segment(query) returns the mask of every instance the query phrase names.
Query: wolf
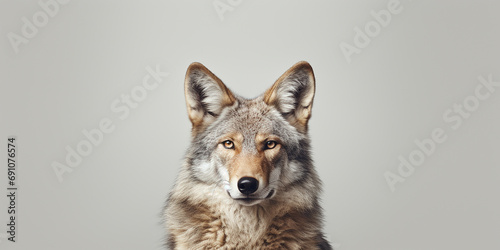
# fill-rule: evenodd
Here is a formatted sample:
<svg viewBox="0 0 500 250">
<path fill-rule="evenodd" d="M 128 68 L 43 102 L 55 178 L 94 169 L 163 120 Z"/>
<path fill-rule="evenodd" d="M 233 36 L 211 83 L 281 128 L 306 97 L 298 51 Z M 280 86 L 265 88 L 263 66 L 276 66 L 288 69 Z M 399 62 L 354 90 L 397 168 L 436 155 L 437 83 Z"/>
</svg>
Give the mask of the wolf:
<svg viewBox="0 0 500 250">
<path fill-rule="evenodd" d="M 321 182 L 313 165 L 308 128 L 315 91 L 315 79 L 313 70 L 309 63 L 302 61 L 292 66 L 263 94 L 253 99 L 247 99 L 235 94 L 216 76 L 200 63 L 192 63 L 187 70 L 185 80 L 185 96 L 188 116 L 192 124 L 192 140 L 174 186 L 169 194 L 163 214 L 167 231 L 166 244 L 169 249 L 332 249 L 322 232 L 322 209 L 320 205 Z"/>
</svg>

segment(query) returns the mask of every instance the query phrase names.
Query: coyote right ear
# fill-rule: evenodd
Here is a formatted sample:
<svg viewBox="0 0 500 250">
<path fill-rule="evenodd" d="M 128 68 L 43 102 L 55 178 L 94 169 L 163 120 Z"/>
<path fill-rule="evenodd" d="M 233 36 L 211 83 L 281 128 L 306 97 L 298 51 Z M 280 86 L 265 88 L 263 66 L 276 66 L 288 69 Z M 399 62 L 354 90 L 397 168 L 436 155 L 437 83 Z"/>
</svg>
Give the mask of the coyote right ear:
<svg viewBox="0 0 500 250">
<path fill-rule="evenodd" d="M 194 132 L 214 121 L 217 116 L 221 113 L 224 107 L 230 106 L 235 103 L 236 99 L 229 89 L 224 84 L 220 79 L 200 63 L 194 62 L 187 69 L 185 80 L 185 95 L 188 115 L 193 127 Z"/>
<path fill-rule="evenodd" d="M 287 119 L 289 123 L 295 127 L 301 132 L 307 132 L 307 125 L 308 121 L 311 116 L 311 112 L 315 91 L 315 80 L 313 70 L 309 63 L 302 61 L 297 63 L 288 70 L 274 83 L 272 87 L 265 92 L 264 97 L 264 101 L 266 104 L 275 106 L 282 114 Z"/>
</svg>

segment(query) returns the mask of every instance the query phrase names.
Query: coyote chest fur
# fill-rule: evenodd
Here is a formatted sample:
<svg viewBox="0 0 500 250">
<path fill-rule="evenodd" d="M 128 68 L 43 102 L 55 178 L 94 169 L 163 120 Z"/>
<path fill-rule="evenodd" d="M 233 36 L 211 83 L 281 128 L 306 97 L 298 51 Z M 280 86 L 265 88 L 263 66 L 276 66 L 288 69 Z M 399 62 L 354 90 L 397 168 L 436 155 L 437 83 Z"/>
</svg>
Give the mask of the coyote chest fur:
<svg viewBox="0 0 500 250">
<path fill-rule="evenodd" d="M 307 124 L 310 117 L 315 89 L 315 81 L 312 67 L 306 62 L 299 62 L 287 71 L 262 95 L 253 99 L 246 99 L 232 93 L 219 78 L 198 62 L 191 64 L 186 73 L 185 92 L 188 115 L 192 125 L 192 140 L 174 187 L 170 193 L 164 213 L 167 231 L 167 244 L 170 249 L 332 249 L 322 234 L 322 212 L 318 199 L 322 187 L 311 158 Z"/>
</svg>

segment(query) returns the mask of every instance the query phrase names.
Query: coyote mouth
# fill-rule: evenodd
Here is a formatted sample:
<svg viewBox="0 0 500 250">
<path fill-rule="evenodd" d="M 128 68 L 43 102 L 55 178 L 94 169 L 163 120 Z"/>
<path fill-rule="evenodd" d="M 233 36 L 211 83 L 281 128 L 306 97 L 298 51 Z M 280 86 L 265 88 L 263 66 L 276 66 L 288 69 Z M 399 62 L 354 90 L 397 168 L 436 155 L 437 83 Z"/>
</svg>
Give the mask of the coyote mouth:
<svg viewBox="0 0 500 250">
<path fill-rule="evenodd" d="M 257 197 L 252 197 L 248 196 L 241 198 L 233 198 L 228 190 L 227 189 L 227 193 L 232 199 L 245 202 L 246 203 L 250 203 L 259 200 L 263 200 L 268 199 L 272 197 L 275 191 L 274 192 L 274 189 L 270 191 L 267 196 L 263 198 Z"/>
<path fill-rule="evenodd" d="M 266 199 L 271 198 L 274 193 L 274 189 L 272 190 L 271 190 L 266 198 Z"/>
<path fill-rule="evenodd" d="M 258 200 L 264 200 L 264 198 L 237 198 L 234 200 L 242 201 L 248 203 Z"/>
</svg>

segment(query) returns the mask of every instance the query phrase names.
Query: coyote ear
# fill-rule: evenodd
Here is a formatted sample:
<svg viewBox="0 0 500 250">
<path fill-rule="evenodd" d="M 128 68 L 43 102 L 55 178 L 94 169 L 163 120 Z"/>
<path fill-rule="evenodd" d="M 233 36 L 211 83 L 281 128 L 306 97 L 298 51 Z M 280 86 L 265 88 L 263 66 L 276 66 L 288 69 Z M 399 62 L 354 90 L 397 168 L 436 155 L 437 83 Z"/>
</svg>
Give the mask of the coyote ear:
<svg viewBox="0 0 500 250">
<path fill-rule="evenodd" d="M 231 105 L 235 103 L 235 97 L 228 88 L 224 85 L 222 81 L 204 66 L 200 63 L 194 62 L 187 69 L 185 81 L 185 94 L 188 116 L 193 125 L 193 130 L 195 131 L 202 127 L 211 123 L 222 112 L 223 108 Z"/>
<path fill-rule="evenodd" d="M 299 131 L 305 133 L 307 130 L 307 124 L 310 117 L 315 91 L 315 80 L 313 70 L 309 63 L 302 61 L 297 63 L 285 72 L 273 85 L 273 86 L 264 93 L 264 101 L 266 104 L 275 106 L 288 121 L 292 125 L 296 127 Z"/>
</svg>

